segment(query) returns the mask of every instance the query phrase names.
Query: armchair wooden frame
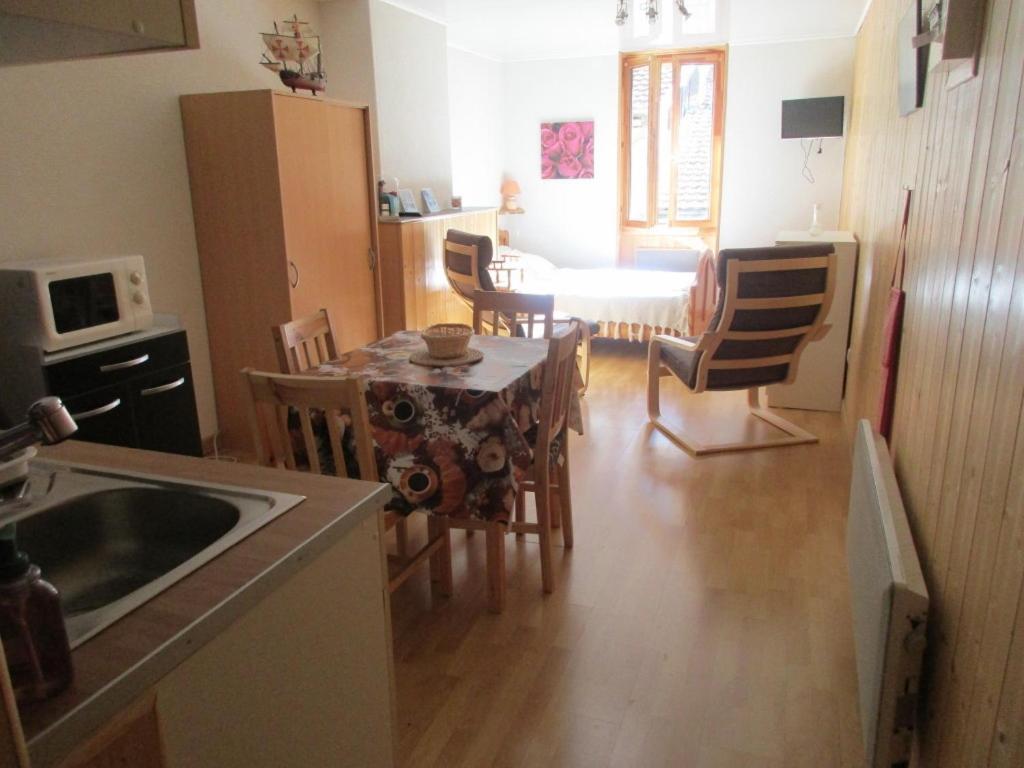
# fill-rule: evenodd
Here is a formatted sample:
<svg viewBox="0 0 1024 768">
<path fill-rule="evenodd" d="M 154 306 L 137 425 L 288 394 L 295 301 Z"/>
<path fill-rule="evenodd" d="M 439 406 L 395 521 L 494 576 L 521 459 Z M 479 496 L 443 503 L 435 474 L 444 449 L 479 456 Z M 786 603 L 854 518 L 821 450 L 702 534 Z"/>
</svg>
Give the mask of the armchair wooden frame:
<svg viewBox="0 0 1024 768">
<path fill-rule="evenodd" d="M 706 331 L 695 341 L 663 335 L 652 336 L 648 349 L 647 402 L 649 418 L 653 425 L 678 445 L 695 456 L 818 442 L 817 437 L 762 406 L 759 386 L 730 388 L 747 388 L 750 413 L 782 431 L 785 436 L 763 440 L 720 443 L 703 443 L 671 428 L 662 420 L 660 410 L 660 377 L 672 374 L 662 363 L 661 348 L 666 346 L 700 354 L 693 393 L 707 392 L 709 374 L 713 371 L 788 366 L 787 377 L 777 383 L 792 383 L 796 378 L 800 356 L 808 344 L 825 336 L 832 327 L 825 323 L 834 294 L 836 274 L 836 255 L 781 259 L 729 260 L 721 318 L 715 329 Z M 826 268 L 826 285 L 823 293 L 805 294 L 788 297 L 756 298 L 739 298 L 740 275 L 755 272 L 805 270 Z M 777 330 L 751 331 L 732 330 L 732 324 L 737 311 L 789 309 L 820 305 L 814 321 L 808 325 Z M 726 341 L 754 341 L 793 338 L 800 339 L 791 353 L 767 357 L 730 359 L 716 358 L 719 347 Z"/>
<path fill-rule="evenodd" d="M 335 474 L 340 477 L 348 477 L 342 446 L 344 431 L 350 429 L 354 432 L 360 479 L 380 483 L 365 397 L 359 381 L 353 378 L 307 376 L 262 372 L 247 368 L 242 371 L 249 397 L 249 415 L 258 460 L 261 465 L 293 470 L 297 468 L 288 425 L 288 410 L 293 407 L 298 413 L 301 432 L 310 472 L 324 474 L 313 427 L 312 412 L 321 410 L 325 417 Z M 429 559 L 432 579 L 438 581 L 441 595 L 452 594 L 452 577 L 450 535 L 447 518 L 428 515 L 428 542 L 410 557 L 389 557 L 389 561 L 398 565 L 396 573 L 388 575 L 388 589 L 392 592 L 405 582 L 416 568 Z M 384 512 L 383 525 L 387 531 L 405 519 L 393 512 Z M 348 422 L 344 422 L 342 414 L 347 414 Z"/>
</svg>

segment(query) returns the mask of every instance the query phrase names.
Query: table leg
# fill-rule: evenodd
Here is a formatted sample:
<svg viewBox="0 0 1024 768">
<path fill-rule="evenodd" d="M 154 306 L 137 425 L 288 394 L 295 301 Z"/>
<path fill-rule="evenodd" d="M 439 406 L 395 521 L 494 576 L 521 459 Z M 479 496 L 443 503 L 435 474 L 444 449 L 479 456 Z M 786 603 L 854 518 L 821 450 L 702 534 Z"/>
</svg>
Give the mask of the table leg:
<svg viewBox="0 0 1024 768">
<path fill-rule="evenodd" d="M 489 522 L 485 531 L 487 548 L 488 600 L 489 610 L 493 613 L 501 613 L 505 607 L 506 587 L 505 528 L 500 522 Z"/>
<path fill-rule="evenodd" d="M 452 564 L 450 546 L 450 522 L 446 516 L 427 515 L 428 537 L 432 541 L 439 537 L 443 537 L 446 545 L 430 556 L 430 567 L 431 581 L 438 583 L 440 595 L 449 596 L 453 593 L 453 583 Z"/>
</svg>

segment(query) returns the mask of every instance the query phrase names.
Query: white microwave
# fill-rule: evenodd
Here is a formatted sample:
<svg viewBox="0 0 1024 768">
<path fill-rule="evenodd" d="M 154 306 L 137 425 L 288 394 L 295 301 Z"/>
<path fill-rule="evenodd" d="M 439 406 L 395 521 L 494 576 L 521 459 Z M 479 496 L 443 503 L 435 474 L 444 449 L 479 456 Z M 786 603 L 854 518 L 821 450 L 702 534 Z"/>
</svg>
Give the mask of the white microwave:
<svg viewBox="0 0 1024 768">
<path fill-rule="evenodd" d="M 121 256 L 82 261 L 23 262 L 0 265 L 0 314 L 4 327 L 0 332 L 13 335 L 6 341 L 37 346 L 48 353 L 148 328 L 154 323 L 143 256 Z"/>
</svg>

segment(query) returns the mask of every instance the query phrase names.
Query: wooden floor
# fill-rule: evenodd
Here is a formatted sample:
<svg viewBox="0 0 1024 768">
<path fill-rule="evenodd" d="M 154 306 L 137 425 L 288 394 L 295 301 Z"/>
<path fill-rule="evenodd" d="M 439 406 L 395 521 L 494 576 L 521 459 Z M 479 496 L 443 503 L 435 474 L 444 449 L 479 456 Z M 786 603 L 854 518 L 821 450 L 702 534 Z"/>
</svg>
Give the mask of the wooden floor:
<svg viewBox="0 0 1024 768">
<path fill-rule="evenodd" d="M 822 438 L 822 444 L 692 459 L 647 425 L 644 401 L 644 346 L 608 341 L 597 349 L 590 391 L 584 400 L 585 436 L 574 439 L 572 461 L 576 545 L 572 551 L 556 550 L 556 592 L 542 596 L 537 545 L 530 539 L 508 538 L 509 601 L 505 613 L 497 617 L 486 612 L 484 538 L 454 531 L 455 597 L 432 597 L 425 575 L 412 578 L 393 598 L 401 766 L 624 766 L 825 768 L 862 765 L 843 539 L 849 459 L 838 415 L 789 411 L 785 414 Z M 749 427 L 744 393 L 691 395 L 672 379 L 662 382 L 665 416 L 716 436 L 739 435 Z"/>
</svg>

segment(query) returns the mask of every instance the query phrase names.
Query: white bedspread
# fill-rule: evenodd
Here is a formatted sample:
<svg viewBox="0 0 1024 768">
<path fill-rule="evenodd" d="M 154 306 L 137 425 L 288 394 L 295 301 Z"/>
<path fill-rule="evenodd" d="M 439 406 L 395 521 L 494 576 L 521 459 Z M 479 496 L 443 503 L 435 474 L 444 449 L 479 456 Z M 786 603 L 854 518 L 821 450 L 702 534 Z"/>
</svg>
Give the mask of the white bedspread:
<svg viewBox="0 0 1024 768">
<path fill-rule="evenodd" d="M 593 321 L 644 325 L 686 333 L 689 290 L 696 276 L 694 272 L 666 272 L 611 268 L 595 269 L 574 269 L 568 268 L 534 269 L 527 266 L 524 272 L 524 279 L 518 290 L 528 293 L 554 294 L 556 311 Z"/>
</svg>

